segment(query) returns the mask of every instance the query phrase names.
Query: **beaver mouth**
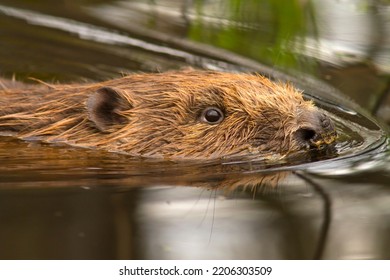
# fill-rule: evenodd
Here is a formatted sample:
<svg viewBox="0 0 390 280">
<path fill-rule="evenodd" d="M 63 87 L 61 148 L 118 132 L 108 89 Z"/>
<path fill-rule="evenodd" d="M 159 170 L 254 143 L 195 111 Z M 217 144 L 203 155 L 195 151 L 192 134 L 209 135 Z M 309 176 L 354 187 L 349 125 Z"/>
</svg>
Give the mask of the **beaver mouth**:
<svg viewBox="0 0 390 280">
<path fill-rule="evenodd" d="M 327 146 L 331 146 L 335 145 L 338 136 L 336 132 L 331 133 L 325 134 L 320 135 L 318 139 L 311 139 L 310 142 L 310 147 L 312 148 L 321 149 Z"/>
<path fill-rule="evenodd" d="M 298 144 L 301 148 L 310 149 L 321 149 L 335 144 L 338 137 L 338 135 L 336 131 L 335 130 L 326 132 L 319 133 L 315 132 L 312 128 L 301 128 L 296 131 L 295 136 L 296 141 L 297 140 Z"/>
</svg>

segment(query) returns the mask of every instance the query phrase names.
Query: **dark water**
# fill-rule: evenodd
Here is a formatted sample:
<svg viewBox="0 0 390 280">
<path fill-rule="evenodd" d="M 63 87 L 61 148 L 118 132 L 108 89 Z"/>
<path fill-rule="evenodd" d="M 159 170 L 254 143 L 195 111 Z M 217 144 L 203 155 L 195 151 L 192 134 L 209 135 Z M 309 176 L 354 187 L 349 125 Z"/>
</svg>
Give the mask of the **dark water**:
<svg viewBox="0 0 390 280">
<path fill-rule="evenodd" d="M 340 135 L 337 147 L 338 157 L 307 160 L 298 157 L 292 162 L 265 163 L 256 159 L 228 161 L 179 163 L 134 159 L 124 155 L 23 141 L 2 137 L 0 143 L 0 258 L 29 259 L 302 259 L 320 258 L 341 259 L 390 259 L 390 155 L 387 124 L 390 124 L 390 6 L 385 2 L 375 5 L 365 1 L 279 1 L 145 1 L 56 1 L 1 1 L 0 5 L 0 75 L 29 82 L 29 77 L 51 82 L 99 81 L 118 76 L 118 73 L 140 71 L 147 72 L 192 67 L 230 71 L 256 71 L 278 80 L 290 80 L 333 117 Z"/>
</svg>

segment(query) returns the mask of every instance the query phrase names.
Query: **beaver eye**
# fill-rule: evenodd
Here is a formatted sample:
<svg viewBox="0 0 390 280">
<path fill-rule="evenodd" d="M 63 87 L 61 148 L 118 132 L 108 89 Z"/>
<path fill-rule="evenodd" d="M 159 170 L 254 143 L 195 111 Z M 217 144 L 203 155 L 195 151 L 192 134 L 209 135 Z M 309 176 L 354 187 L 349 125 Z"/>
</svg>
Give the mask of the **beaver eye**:
<svg viewBox="0 0 390 280">
<path fill-rule="evenodd" d="M 224 114 L 223 113 L 219 108 L 215 107 L 209 107 L 202 111 L 201 120 L 202 121 L 209 124 L 217 124 L 221 122 L 224 118 Z"/>
</svg>

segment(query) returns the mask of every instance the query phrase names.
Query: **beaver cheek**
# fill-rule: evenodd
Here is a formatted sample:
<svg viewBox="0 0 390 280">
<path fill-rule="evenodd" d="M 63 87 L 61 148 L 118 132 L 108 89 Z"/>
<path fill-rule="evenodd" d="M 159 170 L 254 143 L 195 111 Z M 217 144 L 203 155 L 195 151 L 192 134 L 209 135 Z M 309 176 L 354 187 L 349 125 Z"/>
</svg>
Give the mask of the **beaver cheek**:
<svg viewBox="0 0 390 280">
<path fill-rule="evenodd" d="M 126 118 L 118 113 L 125 109 L 126 107 L 131 108 L 131 104 L 126 104 L 126 100 L 123 96 L 123 93 L 116 89 L 108 87 L 103 87 L 99 89 L 88 98 L 86 106 L 89 118 L 101 132 L 108 132 L 113 125 L 118 124 L 124 124 L 128 122 Z"/>
</svg>

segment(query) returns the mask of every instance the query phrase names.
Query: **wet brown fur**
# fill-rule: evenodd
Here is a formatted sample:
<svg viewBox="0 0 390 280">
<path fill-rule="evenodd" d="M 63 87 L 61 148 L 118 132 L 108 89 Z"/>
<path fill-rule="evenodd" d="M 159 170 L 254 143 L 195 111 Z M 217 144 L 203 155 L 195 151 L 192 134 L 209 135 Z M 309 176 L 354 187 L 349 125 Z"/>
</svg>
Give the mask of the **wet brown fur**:
<svg viewBox="0 0 390 280">
<path fill-rule="evenodd" d="M 223 73 L 219 72 L 189 70 L 156 74 L 134 74 L 117 79 L 99 83 L 64 85 L 44 85 L 22 88 L 14 88 L 4 84 L 0 89 L 0 133 L 15 136 L 22 139 L 37 139 L 47 142 L 61 142 L 77 146 L 102 149 L 138 156 L 164 158 L 217 158 L 234 155 L 253 154 L 282 157 L 289 153 L 303 148 L 294 137 L 296 130 L 308 124 L 301 118 L 302 114 L 318 110 L 311 101 L 305 101 L 300 93 L 289 84 L 275 83 L 260 75 Z M 200 121 L 201 112 L 208 106 L 218 107 L 224 112 L 225 118 L 221 123 L 211 125 Z M 100 102 L 102 98 L 116 99 L 107 108 L 112 117 L 105 118 L 105 112 L 94 112 L 94 104 Z"/>
</svg>

